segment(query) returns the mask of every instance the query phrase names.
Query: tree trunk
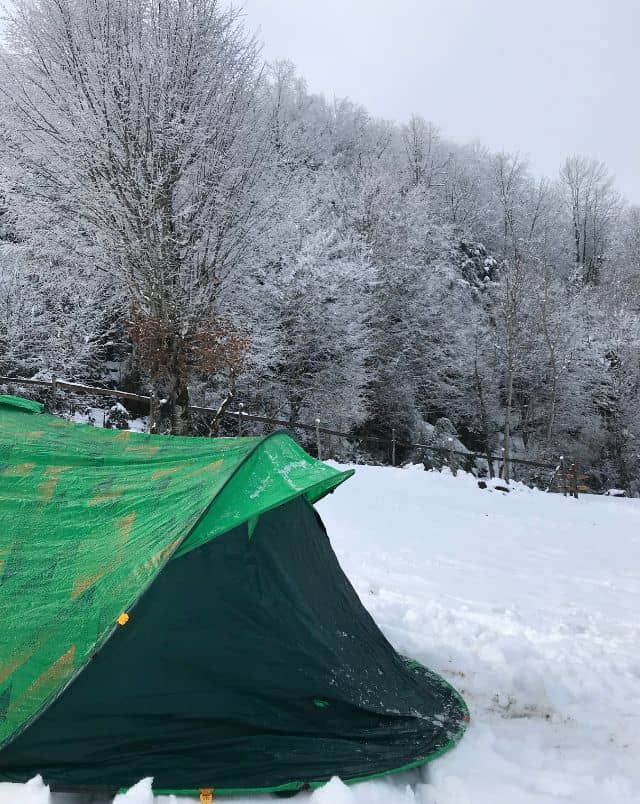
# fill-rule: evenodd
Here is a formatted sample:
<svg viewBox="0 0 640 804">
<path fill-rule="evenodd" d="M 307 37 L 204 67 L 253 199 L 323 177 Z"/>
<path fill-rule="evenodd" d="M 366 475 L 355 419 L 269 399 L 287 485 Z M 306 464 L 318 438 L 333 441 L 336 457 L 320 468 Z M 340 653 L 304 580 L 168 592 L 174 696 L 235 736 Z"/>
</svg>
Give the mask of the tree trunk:
<svg viewBox="0 0 640 804">
<path fill-rule="evenodd" d="M 491 451 L 490 434 L 483 389 L 482 384 L 482 380 L 480 376 L 476 359 L 474 362 L 474 377 L 476 390 L 478 397 L 480 413 L 480 424 L 483 435 L 484 446 L 487 457 L 490 478 L 494 478 L 494 471 L 491 456 Z"/>
<path fill-rule="evenodd" d="M 577 207 L 574 207 L 573 219 L 574 227 L 575 255 L 576 265 L 580 265 L 581 256 L 579 219 L 579 215 Z"/>
<path fill-rule="evenodd" d="M 551 391 L 551 399 L 548 424 L 547 427 L 547 442 L 550 444 L 553 434 L 555 422 L 556 409 L 557 391 L 557 376 L 554 374 Z"/>
<path fill-rule="evenodd" d="M 507 395 L 505 417 L 504 440 L 504 465 L 503 476 L 506 483 L 508 484 L 510 480 L 510 463 L 511 441 L 511 426 L 513 395 L 513 367 L 509 365 L 507 375 Z"/>
<path fill-rule="evenodd" d="M 168 397 L 168 404 L 171 421 L 171 434 L 180 435 L 188 433 L 190 425 L 189 405 L 188 376 L 184 370 L 185 364 L 185 357 L 182 352 L 180 340 L 176 338 L 167 357 L 170 362 L 170 383 Z"/>
<path fill-rule="evenodd" d="M 180 381 L 176 388 L 174 406 L 173 404 L 172 425 L 172 432 L 177 435 L 181 435 L 185 434 L 189 431 L 190 421 L 189 411 L 188 407 L 189 403 L 188 386 L 185 382 Z"/>
</svg>

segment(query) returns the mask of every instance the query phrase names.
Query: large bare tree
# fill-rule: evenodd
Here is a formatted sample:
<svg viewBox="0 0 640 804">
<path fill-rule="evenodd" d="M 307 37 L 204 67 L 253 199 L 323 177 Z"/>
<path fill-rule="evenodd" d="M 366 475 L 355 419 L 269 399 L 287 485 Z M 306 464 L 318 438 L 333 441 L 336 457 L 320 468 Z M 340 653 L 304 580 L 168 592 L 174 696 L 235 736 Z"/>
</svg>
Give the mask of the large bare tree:
<svg viewBox="0 0 640 804">
<path fill-rule="evenodd" d="M 613 225 L 620 211 L 621 203 L 620 198 L 613 185 L 613 178 L 603 163 L 580 156 L 572 156 L 567 159 L 561 168 L 560 177 L 571 215 L 575 260 L 576 266 L 580 268 L 587 283 L 596 284 L 600 278 L 601 269 L 609 248 Z"/>
<path fill-rule="evenodd" d="M 223 9 L 218 0 L 17 0 L 2 52 L 1 88 L 5 114 L 4 145 L 29 178 L 20 185 L 32 213 L 40 208 L 75 223 L 85 244 L 92 245 L 97 267 L 120 277 L 130 304 L 131 334 L 156 390 L 169 399 L 175 430 L 186 425 L 189 377 L 193 371 L 214 372 L 219 366 L 229 367 L 237 348 L 217 310 L 218 290 L 240 263 L 261 210 L 258 189 L 266 154 L 256 42 L 244 35 L 237 11 Z"/>
</svg>

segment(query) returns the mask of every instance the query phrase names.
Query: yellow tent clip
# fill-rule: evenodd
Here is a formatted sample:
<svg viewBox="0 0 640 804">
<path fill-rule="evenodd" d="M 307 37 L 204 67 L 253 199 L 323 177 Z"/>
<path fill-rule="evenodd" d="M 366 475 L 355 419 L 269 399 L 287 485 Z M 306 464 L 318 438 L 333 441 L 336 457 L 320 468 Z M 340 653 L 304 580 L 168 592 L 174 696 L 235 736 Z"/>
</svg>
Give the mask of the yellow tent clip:
<svg viewBox="0 0 640 804">
<path fill-rule="evenodd" d="M 129 616 L 126 612 L 122 612 L 117 619 L 118 624 L 122 626 L 126 625 L 129 621 L 130 617 Z"/>
<path fill-rule="evenodd" d="M 201 804 L 212 804 L 214 795 L 214 788 L 201 788 L 200 791 L 200 800 Z"/>
</svg>

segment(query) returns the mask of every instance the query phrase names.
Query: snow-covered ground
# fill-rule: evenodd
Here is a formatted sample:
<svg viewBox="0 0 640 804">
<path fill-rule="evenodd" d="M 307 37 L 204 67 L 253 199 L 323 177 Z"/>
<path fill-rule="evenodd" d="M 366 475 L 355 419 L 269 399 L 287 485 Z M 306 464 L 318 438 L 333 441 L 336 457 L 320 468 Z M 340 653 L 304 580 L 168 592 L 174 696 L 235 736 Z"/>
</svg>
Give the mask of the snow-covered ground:
<svg viewBox="0 0 640 804">
<path fill-rule="evenodd" d="M 319 505 L 338 556 L 364 602 L 394 645 L 449 678 L 465 696 L 473 714 L 469 730 L 458 748 L 419 771 L 347 788 L 337 779 L 315 793 L 296 796 L 296 804 L 555 804 L 627 804 L 640 799 L 640 501 L 588 496 L 575 500 L 515 486 L 511 493 L 480 489 L 472 476 L 426 473 L 421 468 L 399 469 L 359 467 L 356 476 Z M 29 786 L 0 786 L 0 804 L 50 804 L 49 793 L 37 779 Z M 152 804 L 151 789 L 147 780 L 117 800 L 119 804 Z M 54 796 L 55 804 L 78 800 Z"/>
</svg>

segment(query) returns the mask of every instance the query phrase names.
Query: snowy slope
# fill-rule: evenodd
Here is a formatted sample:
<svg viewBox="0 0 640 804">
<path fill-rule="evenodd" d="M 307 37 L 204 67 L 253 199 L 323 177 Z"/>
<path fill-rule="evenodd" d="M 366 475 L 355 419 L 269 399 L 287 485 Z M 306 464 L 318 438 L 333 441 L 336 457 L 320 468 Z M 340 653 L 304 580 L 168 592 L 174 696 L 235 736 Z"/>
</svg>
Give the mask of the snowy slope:
<svg viewBox="0 0 640 804">
<path fill-rule="evenodd" d="M 338 779 L 311 795 L 301 794 L 294 801 L 302 804 L 368 804 L 529 804 L 538 803 L 617 804 L 640 801 L 640 624 L 640 501 L 584 496 L 577 501 L 516 486 L 511 494 L 478 489 L 473 477 L 423 472 L 422 468 L 400 469 L 359 467 L 355 477 L 319 506 L 338 556 L 364 602 L 394 645 L 449 678 L 464 694 L 473 714 L 469 731 L 457 749 L 422 770 L 348 789 Z M 49 794 L 37 779 L 28 787 L 0 785 L 0 804 L 49 804 Z M 153 800 L 148 781 L 118 799 L 119 804 L 148 804 Z M 71 797 L 54 796 L 54 804 L 79 801 Z"/>
</svg>

